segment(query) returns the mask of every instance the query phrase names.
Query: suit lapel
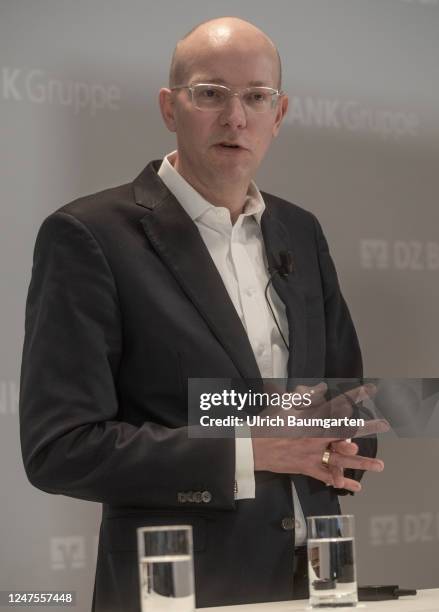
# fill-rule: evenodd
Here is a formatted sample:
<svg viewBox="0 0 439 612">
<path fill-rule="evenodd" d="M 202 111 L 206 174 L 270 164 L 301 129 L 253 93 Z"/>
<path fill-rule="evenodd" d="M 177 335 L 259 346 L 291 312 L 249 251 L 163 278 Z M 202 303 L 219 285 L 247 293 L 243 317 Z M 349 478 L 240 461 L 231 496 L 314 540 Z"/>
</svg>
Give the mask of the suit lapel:
<svg viewBox="0 0 439 612">
<path fill-rule="evenodd" d="M 134 192 L 137 204 L 145 207 L 149 211 L 140 221 L 152 246 L 206 322 L 211 330 L 230 357 L 244 379 L 260 379 L 260 373 L 250 344 L 244 328 L 212 259 L 195 225 L 176 199 L 156 174 L 160 162 L 151 162 L 133 183 Z"/>
<path fill-rule="evenodd" d="M 274 288 L 285 305 L 289 328 L 289 343 L 288 378 L 297 378 L 303 376 L 307 359 L 306 314 L 306 303 L 297 270 L 295 270 L 285 278 L 275 273 L 272 280 Z M 267 207 L 262 216 L 261 225 L 269 267 L 270 271 L 274 269 L 278 262 L 280 251 L 292 251 L 294 260 L 294 253 L 292 229 L 287 230 L 286 226 L 277 218 L 270 204 L 270 198 L 267 194 L 263 194 Z"/>
</svg>

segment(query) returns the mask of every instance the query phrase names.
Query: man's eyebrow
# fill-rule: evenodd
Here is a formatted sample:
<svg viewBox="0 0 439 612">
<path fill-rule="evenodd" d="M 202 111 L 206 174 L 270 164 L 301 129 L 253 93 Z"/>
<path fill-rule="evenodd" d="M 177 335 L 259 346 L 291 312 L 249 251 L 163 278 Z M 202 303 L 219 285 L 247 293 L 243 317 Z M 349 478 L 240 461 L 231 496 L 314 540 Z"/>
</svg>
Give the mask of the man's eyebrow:
<svg viewBox="0 0 439 612">
<path fill-rule="evenodd" d="M 214 84 L 229 85 L 224 79 L 208 76 L 202 76 L 198 77 L 191 82 L 196 83 L 201 83 Z M 258 80 L 254 80 L 247 83 L 246 87 L 267 86 L 265 82 Z"/>
<path fill-rule="evenodd" d="M 254 87 L 255 86 L 267 86 L 266 82 L 257 80 L 259 81 L 250 81 L 248 84 L 248 86 Z"/>
</svg>

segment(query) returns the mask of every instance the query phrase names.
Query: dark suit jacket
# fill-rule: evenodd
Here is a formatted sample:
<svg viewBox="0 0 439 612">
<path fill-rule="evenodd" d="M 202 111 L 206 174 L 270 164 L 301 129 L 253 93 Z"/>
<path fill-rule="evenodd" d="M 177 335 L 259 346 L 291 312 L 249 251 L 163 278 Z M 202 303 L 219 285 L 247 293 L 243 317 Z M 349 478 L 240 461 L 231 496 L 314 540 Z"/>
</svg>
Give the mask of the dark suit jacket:
<svg viewBox="0 0 439 612">
<path fill-rule="evenodd" d="M 293 516 L 290 477 L 258 472 L 255 500 L 234 501 L 235 452 L 233 439 L 191 439 L 187 438 L 187 377 L 258 379 L 260 375 L 247 335 L 195 225 L 156 174 L 160 162 L 150 163 L 134 182 L 76 200 L 46 218 L 38 234 L 28 298 L 22 369 L 20 408 L 22 453 L 29 481 L 44 491 L 103 503 L 94 599 L 94 611 L 139 611 L 136 527 L 152 524 L 181 523 L 193 525 L 197 606 L 289 599 L 294 596 L 293 573 L 294 531 L 284 518 Z M 361 377 L 361 358 L 357 339 L 320 226 L 312 214 L 271 195 L 262 194 L 267 205 L 261 221 L 268 261 L 281 250 L 293 251 L 296 271 L 285 280 L 276 276 L 275 287 L 286 306 L 290 332 L 289 377 Z M 311 478 L 294 477 L 305 514 L 338 513 L 337 493 Z M 362 453 L 375 453 L 375 440 L 364 440 Z M 190 501 L 180 493 L 202 492 Z"/>
</svg>

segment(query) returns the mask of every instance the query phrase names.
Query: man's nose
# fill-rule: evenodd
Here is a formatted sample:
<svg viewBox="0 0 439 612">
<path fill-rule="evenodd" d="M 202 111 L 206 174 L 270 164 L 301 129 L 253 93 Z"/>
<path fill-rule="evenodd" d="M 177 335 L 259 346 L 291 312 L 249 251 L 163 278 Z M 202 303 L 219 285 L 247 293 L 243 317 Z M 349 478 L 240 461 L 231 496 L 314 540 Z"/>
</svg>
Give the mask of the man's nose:
<svg viewBox="0 0 439 612">
<path fill-rule="evenodd" d="M 221 113 L 220 117 L 221 125 L 229 125 L 233 127 L 246 127 L 247 118 L 246 111 L 243 103 L 239 95 L 235 94 L 229 97 Z"/>
</svg>

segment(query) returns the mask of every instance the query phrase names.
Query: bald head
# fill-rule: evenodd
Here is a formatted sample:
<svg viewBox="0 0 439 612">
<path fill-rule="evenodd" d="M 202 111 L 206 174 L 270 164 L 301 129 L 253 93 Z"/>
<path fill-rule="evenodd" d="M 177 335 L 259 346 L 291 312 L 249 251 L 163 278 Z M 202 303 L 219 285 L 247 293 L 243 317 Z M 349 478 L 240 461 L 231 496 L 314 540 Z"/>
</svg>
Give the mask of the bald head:
<svg viewBox="0 0 439 612">
<path fill-rule="evenodd" d="M 254 25 L 244 20 L 234 17 L 224 17 L 206 21 L 196 26 L 177 43 L 172 59 L 169 78 L 169 86 L 173 87 L 178 85 L 187 84 L 188 76 L 199 61 L 208 53 L 230 49 L 241 50 L 243 54 L 248 53 L 266 53 L 268 59 L 273 63 L 273 84 L 277 89 L 281 89 L 281 61 L 277 48 L 268 36 Z"/>
</svg>

